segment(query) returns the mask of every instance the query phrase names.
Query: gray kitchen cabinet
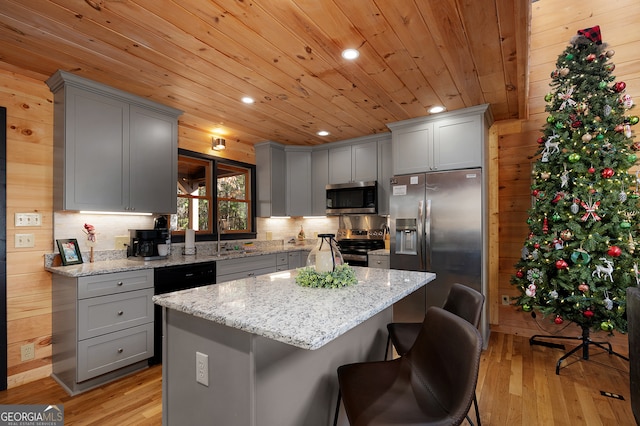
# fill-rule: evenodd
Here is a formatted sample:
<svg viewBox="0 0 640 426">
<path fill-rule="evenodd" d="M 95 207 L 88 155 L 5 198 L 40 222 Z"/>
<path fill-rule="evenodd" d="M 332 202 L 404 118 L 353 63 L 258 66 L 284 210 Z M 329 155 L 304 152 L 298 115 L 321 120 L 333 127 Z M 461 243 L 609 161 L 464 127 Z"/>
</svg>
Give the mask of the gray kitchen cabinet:
<svg viewBox="0 0 640 426">
<path fill-rule="evenodd" d="M 80 277 L 68 277 L 54 273 L 52 288 L 52 357 L 53 377 L 72 395 L 95 387 L 147 366 L 147 359 L 154 355 L 154 312 L 152 299 L 154 291 L 153 269 L 140 270 Z"/>
<path fill-rule="evenodd" d="M 255 145 L 256 173 L 257 191 L 257 217 L 286 216 L 286 158 L 284 146 L 274 142 L 263 142 Z"/>
<path fill-rule="evenodd" d="M 288 263 L 289 269 L 294 269 L 304 267 L 306 266 L 306 263 L 309 251 L 303 251 L 288 252 Z"/>
<path fill-rule="evenodd" d="M 388 137 L 378 140 L 377 144 L 378 154 L 378 215 L 389 215 L 389 201 L 391 193 L 391 187 L 390 180 L 393 175 L 392 152 L 392 144 L 391 137 L 389 134 Z"/>
<path fill-rule="evenodd" d="M 183 112 L 62 71 L 58 71 L 46 81 L 54 95 L 54 209 L 59 210 L 79 210 L 162 213 L 175 213 L 177 207 L 176 203 L 178 116 Z"/>
<path fill-rule="evenodd" d="M 287 253 L 279 253 L 277 254 L 276 255 L 276 271 L 285 271 L 289 269 L 289 254 Z"/>
<path fill-rule="evenodd" d="M 311 191 L 312 197 L 311 203 L 312 207 L 311 215 L 316 216 L 326 216 L 326 186 L 329 182 L 328 165 L 329 164 L 328 149 L 314 149 L 311 154 L 311 183 L 312 187 Z"/>
<path fill-rule="evenodd" d="M 329 183 L 334 184 L 358 181 L 373 181 L 377 180 L 377 147 L 375 141 L 366 141 L 368 142 L 356 143 L 351 142 L 347 145 L 340 146 L 329 148 Z"/>
<path fill-rule="evenodd" d="M 287 208 L 285 213 L 289 216 L 308 216 L 312 214 L 312 171 L 311 148 L 305 147 L 285 147 L 287 180 L 286 181 L 286 202 Z"/>
<path fill-rule="evenodd" d="M 380 255 L 372 254 L 368 254 L 368 267 L 373 268 L 390 269 L 390 256 L 382 254 Z"/>
<path fill-rule="evenodd" d="M 492 122 L 492 117 L 488 104 L 455 111 L 393 123 L 387 125 L 392 131 L 393 165 L 393 174 L 398 175 L 434 171 L 461 169 L 482 166 L 488 129 Z"/>
<path fill-rule="evenodd" d="M 252 256 L 216 261 L 216 283 L 218 283 L 261 275 L 276 272 L 277 268 L 277 254 L 267 254 L 263 255 Z"/>
</svg>

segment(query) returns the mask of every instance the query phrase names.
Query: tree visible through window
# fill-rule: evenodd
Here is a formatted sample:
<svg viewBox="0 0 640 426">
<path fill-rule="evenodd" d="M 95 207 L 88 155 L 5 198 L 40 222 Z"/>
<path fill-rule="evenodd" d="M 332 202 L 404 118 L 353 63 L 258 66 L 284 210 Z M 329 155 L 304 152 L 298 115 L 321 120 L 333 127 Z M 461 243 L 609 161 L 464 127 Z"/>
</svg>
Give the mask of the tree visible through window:
<svg viewBox="0 0 640 426">
<path fill-rule="evenodd" d="M 217 164 L 217 193 L 218 215 L 222 223 L 223 232 L 249 232 L 251 228 L 250 218 L 251 206 L 249 169 L 242 167 L 225 164 Z"/>
</svg>

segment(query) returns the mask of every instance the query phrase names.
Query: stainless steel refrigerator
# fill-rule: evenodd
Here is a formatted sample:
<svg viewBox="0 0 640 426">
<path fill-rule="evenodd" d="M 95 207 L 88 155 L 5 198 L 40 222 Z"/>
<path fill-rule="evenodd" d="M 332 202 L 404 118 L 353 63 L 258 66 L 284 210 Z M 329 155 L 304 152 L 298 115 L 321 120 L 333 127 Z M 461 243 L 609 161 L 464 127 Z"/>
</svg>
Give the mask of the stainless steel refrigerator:
<svg viewBox="0 0 640 426">
<path fill-rule="evenodd" d="M 390 268 L 435 272 L 437 279 L 393 306 L 394 322 L 422 322 L 427 306 L 442 306 L 453 283 L 458 282 L 484 293 L 483 285 L 485 272 L 483 254 L 483 225 L 484 219 L 482 169 L 461 170 L 396 176 L 391 179 L 390 214 Z M 489 337 L 485 302 L 485 310 L 481 324 L 482 337 Z"/>
</svg>

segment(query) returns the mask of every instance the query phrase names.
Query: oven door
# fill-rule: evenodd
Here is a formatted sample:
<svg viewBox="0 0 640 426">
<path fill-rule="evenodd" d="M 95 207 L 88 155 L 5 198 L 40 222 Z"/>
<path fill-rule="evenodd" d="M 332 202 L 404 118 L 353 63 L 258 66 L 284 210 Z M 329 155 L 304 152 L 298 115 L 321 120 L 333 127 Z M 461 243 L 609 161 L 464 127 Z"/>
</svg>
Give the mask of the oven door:
<svg viewBox="0 0 640 426">
<path fill-rule="evenodd" d="M 354 239 L 343 239 L 338 241 L 338 244 L 344 261 L 352 266 L 368 266 L 368 252 L 370 251 L 384 248 L 384 240 Z"/>
</svg>

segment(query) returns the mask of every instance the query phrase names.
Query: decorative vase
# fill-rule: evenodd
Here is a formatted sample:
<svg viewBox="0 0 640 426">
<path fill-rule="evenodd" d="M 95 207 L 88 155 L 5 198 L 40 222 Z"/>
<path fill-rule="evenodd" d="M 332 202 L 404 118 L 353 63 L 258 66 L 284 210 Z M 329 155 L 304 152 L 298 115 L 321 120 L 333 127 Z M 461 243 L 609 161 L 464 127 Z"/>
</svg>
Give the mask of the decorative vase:
<svg viewBox="0 0 640 426">
<path fill-rule="evenodd" d="M 335 234 L 318 234 L 319 239 L 317 245 L 310 253 L 307 259 L 307 266 L 314 267 L 317 273 L 326 272 L 330 272 L 336 269 L 335 267 L 344 263 L 342 256 L 338 247 L 337 241 L 334 239 Z"/>
</svg>

